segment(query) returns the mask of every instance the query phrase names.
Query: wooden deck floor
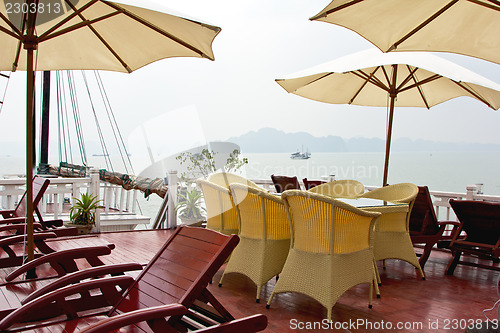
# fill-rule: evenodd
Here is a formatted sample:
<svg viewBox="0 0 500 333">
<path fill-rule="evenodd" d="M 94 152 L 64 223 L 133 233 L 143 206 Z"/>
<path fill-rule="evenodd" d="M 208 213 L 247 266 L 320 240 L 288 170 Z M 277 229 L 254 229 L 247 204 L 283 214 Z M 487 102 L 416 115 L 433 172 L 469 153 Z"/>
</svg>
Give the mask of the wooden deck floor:
<svg viewBox="0 0 500 333">
<path fill-rule="evenodd" d="M 250 280 L 240 274 L 230 274 L 225 279 L 223 287 L 217 287 L 222 271 L 217 272 L 213 284 L 209 286 L 210 290 L 234 317 L 238 318 L 257 313 L 267 314 L 269 323 L 266 332 L 370 332 L 464 332 L 467 325 L 477 320 L 484 320 L 483 310 L 490 308 L 500 297 L 497 291 L 499 272 L 458 265 L 453 276 L 447 276 L 443 273 L 451 254 L 437 251 L 432 253 L 425 267 L 426 281 L 421 280 L 413 267 L 405 262 L 388 259 L 386 271 L 381 269 L 382 286 L 380 299 L 374 298 L 372 310 L 368 308 L 368 285 L 361 285 L 351 289 L 339 299 L 333 310 L 333 326 L 328 326 L 325 320 L 326 310 L 318 303 L 309 297 L 298 294 L 280 294 L 275 297 L 270 309 L 265 309 L 265 304 L 274 286 L 274 280 L 263 287 L 260 304 L 255 303 L 256 288 Z M 147 263 L 166 240 L 172 232 L 167 230 L 112 233 L 104 233 L 95 238 L 89 238 L 90 242 L 114 243 L 116 247 L 110 256 L 102 257 L 106 263 L 131 262 Z M 498 312 L 488 312 L 490 318 L 494 318 Z M 75 245 L 69 242 L 63 247 Z M 0 272 L 3 277 L 6 272 Z"/>
</svg>

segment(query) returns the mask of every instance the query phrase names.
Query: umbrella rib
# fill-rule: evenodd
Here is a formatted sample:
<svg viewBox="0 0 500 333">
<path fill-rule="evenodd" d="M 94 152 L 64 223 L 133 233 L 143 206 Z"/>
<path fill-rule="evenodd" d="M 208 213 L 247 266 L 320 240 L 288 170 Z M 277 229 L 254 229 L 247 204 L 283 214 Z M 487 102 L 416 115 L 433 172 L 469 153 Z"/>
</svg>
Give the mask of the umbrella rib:
<svg viewBox="0 0 500 333">
<path fill-rule="evenodd" d="M 399 91 L 399 92 L 403 92 L 407 90 L 412 89 L 416 87 L 421 86 L 428 83 L 443 77 L 444 76 L 438 75 L 440 74 L 436 74 L 434 75 L 429 77 L 416 83 L 404 88 L 400 90 Z"/>
<path fill-rule="evenodd" d="M 407 70 L 408 68 L 409 73 L 407 77 L 400 83 L 398 87 L 396 87 L 396 90 L 399 92 L 405 84 L 407 84 L 412 78 L 415 80 L 414 76 L 413 78 L 414 73 L 418 70 L 418 67 L 416 67 L 412 70 L 410 66 L 408 65 L 406 65 Z"/>
<path fill-rule="evenodd" d="M 64 24 L 74 18 L 82 12 L 97 2 L 99 0 L 94 0 L 90 1 L 79 9 L 77 11 L 76 9 L 71 2 L 70 2 L 66 0 L 65 2 L 72 8 L 74 12 L 46 31 L 46 32 L 39 36 L 39 40 L 42 41 L 55 37 L 60 35 L 60 33 L 51 35 L 50 34 Z M 71 27 L 63 30 L 64 32 L 65 33 L 72 30 L 75 30 L 81 26 L 77 26 L 75 25 Z M 72 28 L 74 29 L 69 29 Z"/>
<path fill-rule="evenodd" d="M 370 83 L 384 90 L 388 91 L 388 89 L 379 79 L 374 76 L 375 74 L 381 66 L 377 66 L 373 72 L 369 74 L 366 73 L 361 70 L 353 71 L 351 73 L 359 77 L 364 80 L 363 84 L 360 87 L 356 92 L 348 103 L 348 104 L 352 104 L 357 97 L 366 85 L 366 84 Z"/>
<path fill-rule="evenodd" d="M 393 44 L 386 52 L 393 51 L 391 50 L 397 49 L 398 45 L 399 45 L 430 23 L 450 8 L 460 0 L 452 0 L 452 1 L 435 13 L 422 23 L 403 37 Z"/>
<path fill-rule="evenodd" d="M 421 85 L 418 85 L 418 81 L 415 75 L 415 74 L 418 69 L 416 66 L 413 72 L 408 64 L 407 66 L 408 70 L 410 71 L 410 75 L 413 80 L 420 95 L 427 109 L 430 109 L 430 107 L 425 97 L 421 88 Z"/>
<path fill-rule="evenodd" d="M 68 5 L 73 9 L 75 14 L 83 21 L 81 22 L 51 35 L 46 36 L 45 39 L 41 40 L 41 41 L 49 39 L 80 28 L 87 26 L 92 32 L 101 42 L 113 55 L 129 73 L 133 71 L 131 69 L 128 65 L 115 51 L 106 41 L 92 25 L 92 24 L 108 18 L 115 16 L 119 14 L 119 12 L 116 12 L 105 15 L 93 20 L 88 20 L 84 17 L 82 13 L 82 9 L 77 10 L 72 3 L 68 2 Z"/>
<path fill-rule="evenodd" d="M 185 42 L 179 38 L 173 35 L 151 23 L 134 14 L 123 8 L 114 3 L 108 2 L 103 2 L 107 5 L 113 8 L 119 12 L 127 16 L 140 23 L 162 35 L 187 48 L 203 57 L 213 60 L 210 56 L 206 54 L 202 51 L 195 47 Z M 215 29 L 210 27 L 208 27 L 215 31 L 220 31 L 220 27 Z M 206 27 L 208 25 L 202 25 Z"/>
<path fill-rule="evenodd" d="M 331 9 L 322 14 L 320 14 L 310 18 L 310 20 L 315 20 L 321 18 L 326 17 L 330 14 L 334 12 L 339 11 L 343 9 L 354 5 L 360 2 L 365 1 L 363 0 L 353 0 L 353 1 L 346 3 L 337 7 Z"/>
<path fill-rule="evenodd" d="M 11 21 L 2 13 L 0 13 L 0 17 L 14 32 L 11 31 L 5 28 L 0 26 L 0 31 L 1 31 L 14 37 L 18 39 L 20 39 L 21 34 L 22 35 L 21 31 L 19 31 L 15 25 L 13 25 Z"/>
<path fill-rule="evenodd" d="M 500 11 L 500 1 L 494 0 L 485 0 L 488 2 L 492 4 L 490 5 L 484 2 L 476 0 L 468 0 L 468 1 L 488 8 L 493 10 Z"/>
<path fill-rule="evenodd" d="M 472 95 L 478 100 L 482 102 L 494 110 L 496 110 L 491 104 L 480 95 L 473 90 L 469 87 L 465 85 L 467 83 L 463 82 L 459 82 L 454 80 L 452 80 L 453 82 L 465 90 Z"/>
</svg>

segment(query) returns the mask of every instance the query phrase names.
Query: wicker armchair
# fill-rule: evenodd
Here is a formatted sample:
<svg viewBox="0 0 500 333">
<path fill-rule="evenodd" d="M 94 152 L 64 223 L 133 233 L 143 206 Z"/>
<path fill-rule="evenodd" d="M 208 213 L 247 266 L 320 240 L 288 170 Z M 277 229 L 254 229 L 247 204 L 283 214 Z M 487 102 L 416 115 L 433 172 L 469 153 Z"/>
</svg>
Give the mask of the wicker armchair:
<svg viewBox="0 0 500 333">
<path fill-rule="evenodd" d="M 258 189 L 242 184 L 231 184 L 230 187 L 239 217 L 239 231 L 240 243 L 233 252 L 220 281 L 220 287 L 224 278 L 228 273 L 240 273 L 250 278 L 257 286 L 256 300 L 259 304 L 261 287 L 269 281 L 272 277 L 276 276 L 281 272 L 290 248 L 290 227 L 285 208 L 280 197 L 269 193 L 262 189 Z"/>
<path fill-rule="evenodd" d="M 238 234 L 238 220 L 236 208 L 235 208 L 231 194 L 228 188 L 219 185 L 203 179 L 198 179 L 196 182 L 198 186 L 202 189 L 207 212 L 207 223 L 206 228 L 217 231 L 227 235 L 234 234 Z"/>
<path fill-rule="evenodd" d="M 339 198 L 357 198 L 363 194 L 365 189 L 364 185 L 360 182 L 353 180 L 335 180 L 337 181 L 328 182 L 314 187 L 308 190 L 311 192 Z"/>
<path fill-rule="evenodd" d="M 305 191 L 291 190 L 283 193 L 282 197 L 290 219 L 292 236 L 290 251 L 283 270 L 267 303 L 268 308 L 275 294 L 286 292 L 295 292 L 305 294 L 320 302 L 327 310 L 327 319 L 331 320 L 333 307 L 342 294 L 353 286 L 364 283 L 369 284 L 369 307 L 371 307 L 373 287 L 375 276 L 373 264 L 372 238 L 375 222 L 380 213 L 364 211 L 329 197 Z"/>
<path fill-rule="evenodd" d="M 374 255 L 375 261 L 390 259 L 398 259 L 406 261 L 416 267 L 420 273 L 422 279 L 426 279 L 424 273 L 420 265 L 411 241 L 409 230 L 409 219 L 413 205 L 418 192 L 418 187 L 410 183 L 401 183 L 383 187 L 365 193 L 360 197 L 378 199 L 395 203 L 401 203 L 406 205 L 371 207 L 364 208 L 364 210 L 375 211 L 382 213 L 380 220 L 375 233 L 374 246 Z M 379 275 L 377 275 L 380 284 Z"/>
<path fill-rule="evenodd" d="M 209 181 L 218 185 L 226 188 L 229 189 L 229 185 L 232 183 L 245 184 L 252 187 L 256 188 L 260 188 L 259 186 L 250 180 L 238 175 L 226 172 L 218 172 L 213 174 L 212 174 L 206 179 Z"/>
</svg>

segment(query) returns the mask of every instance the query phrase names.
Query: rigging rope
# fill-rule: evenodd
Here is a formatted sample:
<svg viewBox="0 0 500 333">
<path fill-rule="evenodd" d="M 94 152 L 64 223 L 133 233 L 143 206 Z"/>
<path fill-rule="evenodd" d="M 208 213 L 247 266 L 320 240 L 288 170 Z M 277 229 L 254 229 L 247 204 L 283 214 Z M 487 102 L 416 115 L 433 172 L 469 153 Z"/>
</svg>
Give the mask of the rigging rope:
<svg viewBox="0 0 500 333">
<path fill-rule="evenodd" d="M 73 117 L 75 124 L 76 132 L 80 154 L 81 159 L 84 166 L 88 165 L 87 161 L 87 157 L 83 135 L 83 130 L 81 124 L 79 105 L 77 97 L 74 78 L 73 76 L 73 72 L 67 71 L 68 84 L 70 96 L 70 100 L 73 112 Z"/>
<path fill-rule="evenodd" d="M 98 133 L 103 154 L 104 157 L 106 162 L 106 165 L 114 172 L 113 164 L 112 163 L 110 158 L 109 157 L 109 152 L 106 145 L 101 127 L 99 122 L 90 91 L 87 79 L 84 71 L 82 71 L 82 75 L 84 80 L 88 96 L 91 104 L 91 108 L 94 116 L 94 119 Z"/>
<path fill-rule="evenodd" d="M 124 166 L 127 173 L 131 172 L 134 173 L 131 161 L 125 144 L 115 117 L 105 90 L 102 81 L 101 77 L 98 71 L 94 71 L 94 73 L 105 108 L 115 139 L 117 143 L 121 158 Z M 130 172 L 128 166 L 127 168 L 127 161 L 130 167 Z M 127 159 L 126 163 L 124 155 Z"/>
<path fill-rule="evenodd" d="M 7 80 L 5 84 L 4 91 L 2 97 L 0 101 L 0 113 L 1 113 L 4 103 L 6 94 L 10 80 L 11 72 L 8 72 L 8 74 L 4 74 L 7 72 L 0 72 L 0 77 Z"/>
</svg>

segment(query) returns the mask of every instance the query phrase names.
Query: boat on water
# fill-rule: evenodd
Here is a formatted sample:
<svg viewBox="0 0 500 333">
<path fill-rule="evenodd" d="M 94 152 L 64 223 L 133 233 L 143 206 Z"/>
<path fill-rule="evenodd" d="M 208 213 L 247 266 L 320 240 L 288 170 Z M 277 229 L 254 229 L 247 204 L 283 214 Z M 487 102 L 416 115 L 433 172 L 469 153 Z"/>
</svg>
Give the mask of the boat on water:
<svg viewBox="0 0 500 333">
<path fill-rule="evenodd" d="M 290 157 L 292 159 L 309 159 L 311 157 L 311 153 L 309 151 L 303 152 L 305 151 L 300 152 L 302 151 L 297 150 L 297 152 L 292 153 Z"/>
</svg>

